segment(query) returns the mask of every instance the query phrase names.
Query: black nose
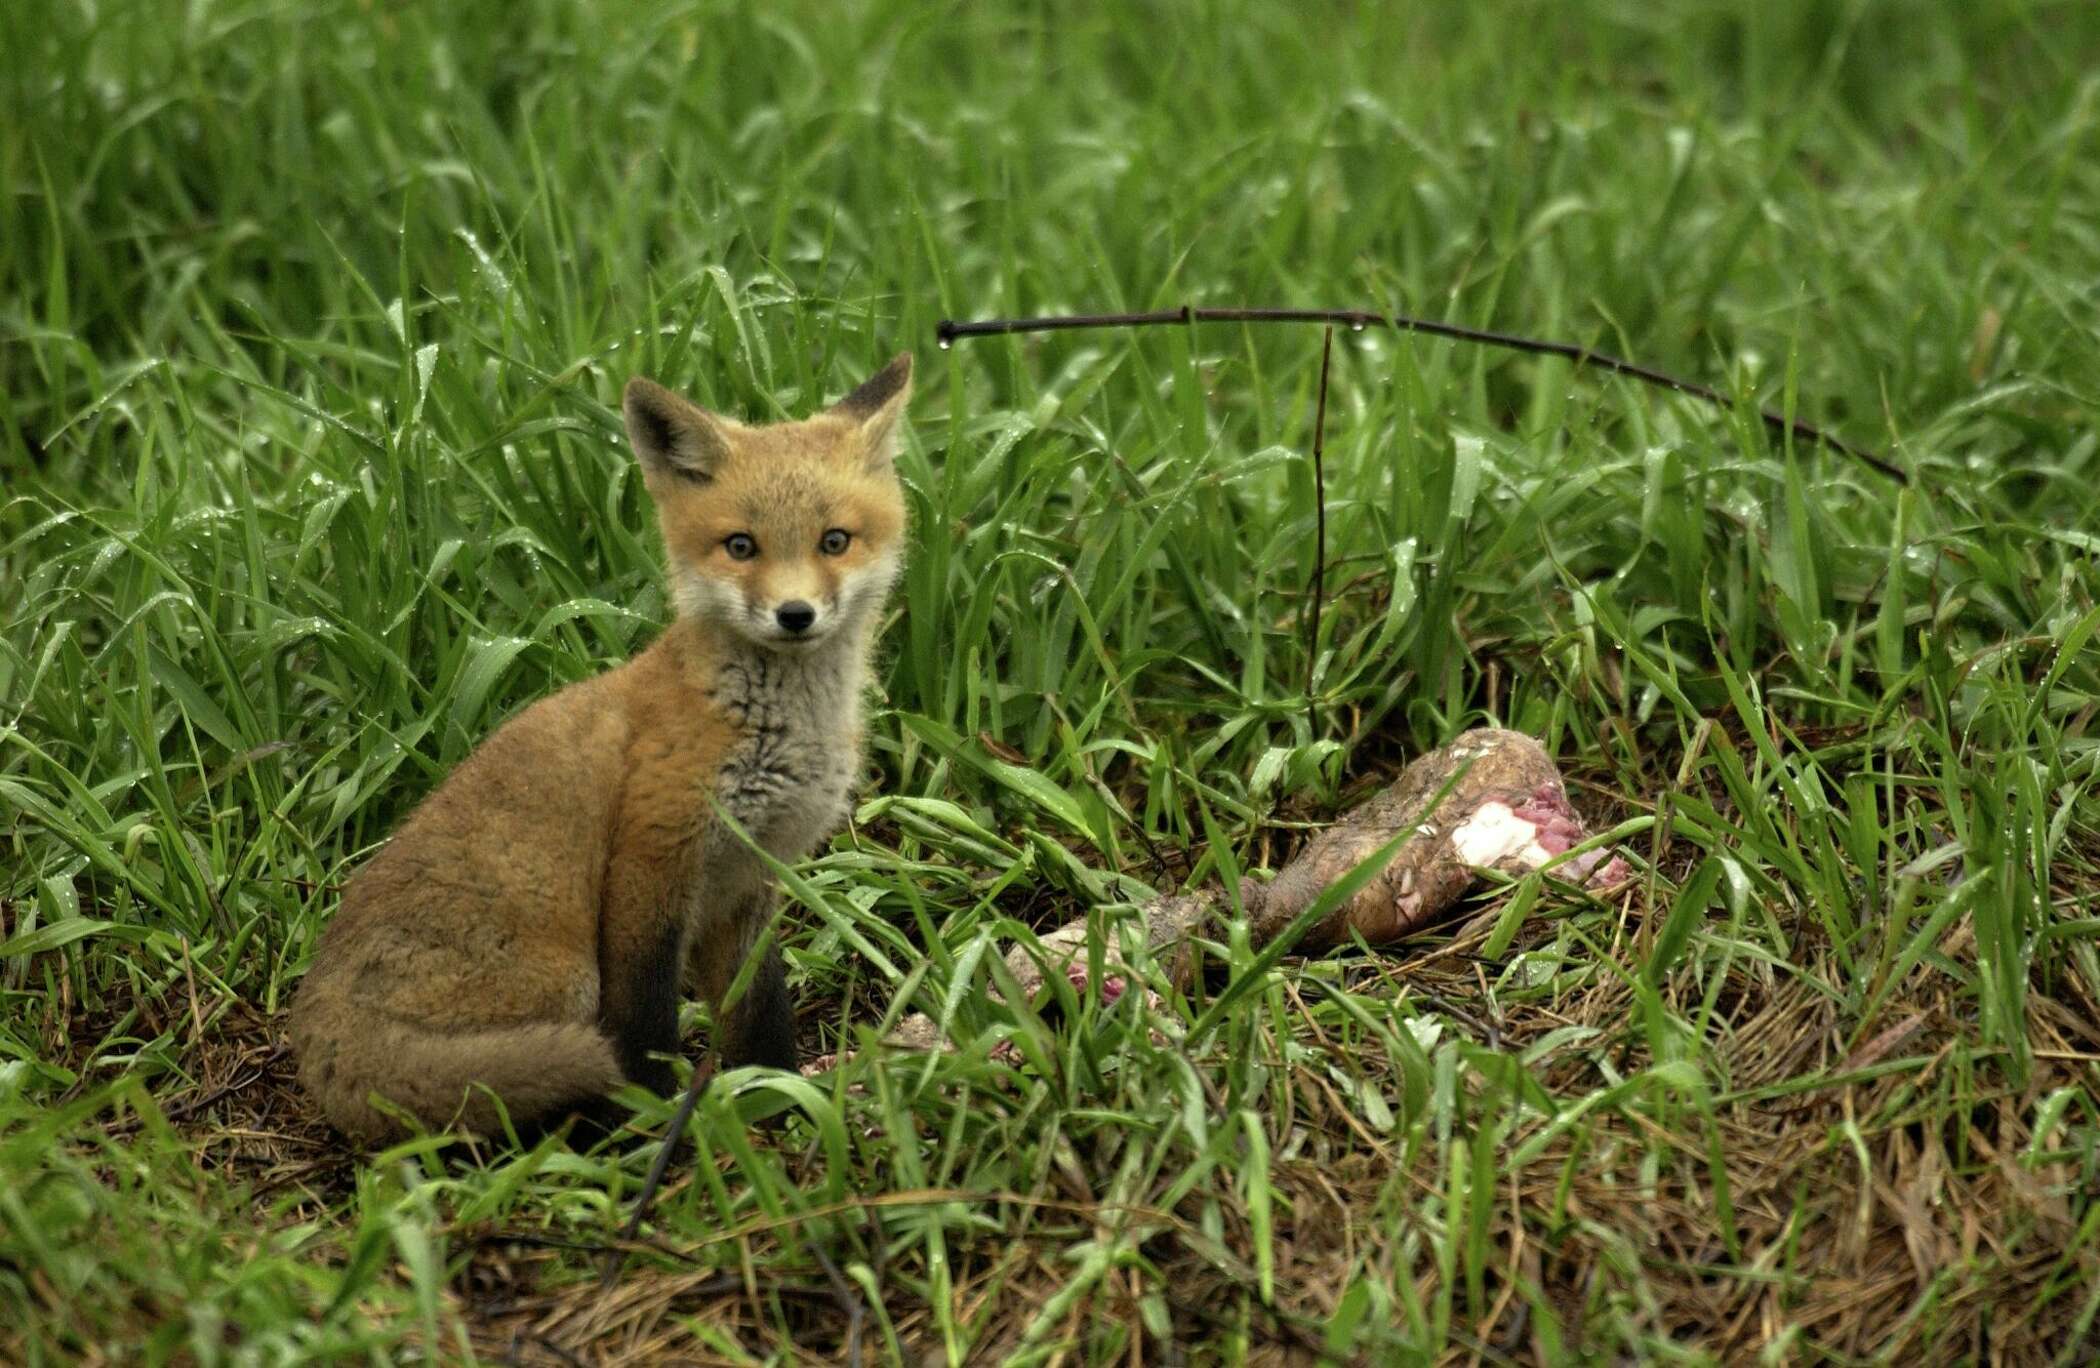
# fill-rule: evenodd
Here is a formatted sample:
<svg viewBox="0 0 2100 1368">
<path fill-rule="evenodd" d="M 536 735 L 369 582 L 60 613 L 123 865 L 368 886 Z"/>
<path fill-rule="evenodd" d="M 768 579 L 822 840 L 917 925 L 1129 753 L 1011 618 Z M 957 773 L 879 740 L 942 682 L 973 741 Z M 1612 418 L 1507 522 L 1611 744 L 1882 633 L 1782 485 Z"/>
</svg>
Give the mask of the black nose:
<svg viewBox="0 0 2100 1368">
<path fill-rule="evenodd" d="M 817 616 L 815 608 L 805 601 L 791 601 L 776 608 L 776 620 L 783 629 L 795 633 L 803 632 L 813 624 Z"/>
</svg>

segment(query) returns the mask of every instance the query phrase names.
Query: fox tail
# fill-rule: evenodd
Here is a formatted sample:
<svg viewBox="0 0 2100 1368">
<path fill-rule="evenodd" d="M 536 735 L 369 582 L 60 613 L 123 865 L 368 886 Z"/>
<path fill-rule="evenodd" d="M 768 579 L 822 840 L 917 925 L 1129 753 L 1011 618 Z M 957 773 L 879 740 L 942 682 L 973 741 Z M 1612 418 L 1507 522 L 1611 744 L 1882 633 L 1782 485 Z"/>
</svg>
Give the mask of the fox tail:
<svg viewBox="0 0 2100 1368">
<path fill-rule="evenodd" d="M 445 1034 L 397 1020 L 330 1039 L 295 1018 L 292 1032 L 302 1084 L 334 1126 L 355 1141 L 375 1143 L 401 1134 L 400 1122 L 373 1104 L 374 1094 L 435 1129 L 454 1124 L 480 1134 L 501 1134 L 497 1098 L 514 1126 L 522 1129 L 554 1113 L 601 1098 L 625 1081 L 609 1040 L 593 1026 L 571 1022 L 540 1022 Z"/>
</svg>

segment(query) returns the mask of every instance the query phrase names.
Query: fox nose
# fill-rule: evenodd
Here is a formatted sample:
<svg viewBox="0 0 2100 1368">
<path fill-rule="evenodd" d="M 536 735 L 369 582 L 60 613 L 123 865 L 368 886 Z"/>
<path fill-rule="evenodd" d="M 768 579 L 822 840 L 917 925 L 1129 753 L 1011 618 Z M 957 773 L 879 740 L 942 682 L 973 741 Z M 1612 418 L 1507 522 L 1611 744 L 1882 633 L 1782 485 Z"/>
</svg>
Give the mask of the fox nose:
<svg viewBox="0 0 2100 1368">
<path fill-rule="evenodd" d="M 796 600 L 780 605 L 776 610 L 775 617 L 779 625 L 788 632 L 799 633 L 808 629 L 815 621 L 817 614 L 815 608 L 807 602 Z"/>
</svg>

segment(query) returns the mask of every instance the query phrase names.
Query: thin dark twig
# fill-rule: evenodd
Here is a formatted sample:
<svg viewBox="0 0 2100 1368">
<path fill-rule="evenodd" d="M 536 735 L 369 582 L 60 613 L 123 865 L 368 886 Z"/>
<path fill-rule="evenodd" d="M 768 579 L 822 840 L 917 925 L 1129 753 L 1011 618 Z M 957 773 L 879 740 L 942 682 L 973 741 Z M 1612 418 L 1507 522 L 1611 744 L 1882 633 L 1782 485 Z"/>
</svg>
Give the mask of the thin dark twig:
<svg viewBox="0 0 2100 1368">
<path fill-rule="evenodd" d="M 1415 985 L 1408 985 L 1413 993 L 1434 1007 L 1473 1029 L 1492 1050 L 1499 1050 L 1501 1046 L 1501 1035 L 1495 1027 L 1452 1003 L 1445 997 Z"/>
<path fill-rule="evenodd" d="M 1316 531 L 1312 605 L 1308 633 L 1306 689 L 1310 735 L 1317 741 L 1319 717 L 1315 690 L 1319 649 L 1319 630 L 1323 607 L 1326 546 L 1326 506 L 1324 476 L 1324 449 L 1325 415 L 1329 385 L 1333 330 L 1330 325 L 1324 332 L 1312 448 L 1312 461 L 1315 485 Z"/>
<path fill-rule="evenodd" d="M 166 1109 L 162 1118 L 171 1123 L 178 1122 L 206 1109 L 227 1097 L 243 1090 L 263 1077 L 265 1069 L 257 1067 L 251 1071 L 195 1097 L 180 1102 Z"/>
<path fill-rule="evenodd" d="M 674 1153 L 696 1108 L 699 1099 L 715 1072 L 715 1062 L 711 1059 L 695 1069 L 635 1202 L 634 1210 L 620 1237 L 624 1241 L 635 1241 L 664 1178 Z M 624 1263 L 626 1250 L 617 1249 L 608 1253 L 601 1276 L 601 1287 L 609 1287 L 615 1281 Z"/>
<path fill-rule="evenodd" d="M 1183 308 L 1145 313 L 1051 316 L 963 321 L 943 319 L 936 326 L 937 339 L 944 349 L 957 338 L 1075 329 L 1189 325 L 1200 322 L 1307 322 L 1349 326 L 1358 331 L 1373 325 L 1527 353 L 1560 356 L 1578 365 L 1602 369 L 1691 396 L 1728 411 L 1734 404 L 1727 396 L 1706 385 L 1576 344 L 1468 327 L 1405 315 L 1363 310 L 1256 308 Z M 1847 442 L 1806 421 L 1760 407 L 1757 414 L 1770 428 L 1831 447 L 1868 465 L 1902 484 L 1911 482 L 1906 471 L 1871 452 Z"/>
<path fill-rule="evenodd" d="M 845 1345 L 848 1368 L 859 1368 L 862 1362 L 861 1343 L 865 1309 L 858 1289 L 844 1277 L 834 1261 L 820 1248 L 812 1245 L 811 1250 L 831 1284 L 837 1301 L 847 1316 L 848 1324 Z"/>
<path fill-rule="evenodd" d="M 598 1255 L 627 1253 L 641 1250 L 657 1254 L 673 1260 L 695 1264 L 699 1262 L 696 1256 L 672 1247 L 660 1239 L 636 1241 L 624 1244 L 602 1241 L 567 1240 L 540 1234 L 502 1229 L 463 1232 L 475 1245 L 513 1245 L 532 1248 L 543 1248 Z"/>
</svg>

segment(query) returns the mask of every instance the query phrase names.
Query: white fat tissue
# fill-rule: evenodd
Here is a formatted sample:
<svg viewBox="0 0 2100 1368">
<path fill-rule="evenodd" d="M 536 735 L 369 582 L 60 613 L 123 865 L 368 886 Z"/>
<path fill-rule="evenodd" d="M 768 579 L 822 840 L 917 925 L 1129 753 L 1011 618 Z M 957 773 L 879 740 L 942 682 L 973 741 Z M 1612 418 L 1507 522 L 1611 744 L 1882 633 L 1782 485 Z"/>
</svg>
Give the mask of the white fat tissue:
<svg viewBox="0 0 2100 1368">
<path fill-rule="evenodd" d="M 1518 817 L 1508 804 L 1497 801 L 1483 804 L 1450 834 L 1461 863 L 1474 868 L 1490 867 L 1510 857 L 1519 857 L 1531 868 L 1541 867 L 1553 857 L 1537 840 L 1539 828 L 1536 824 Z"/>
</svg>

